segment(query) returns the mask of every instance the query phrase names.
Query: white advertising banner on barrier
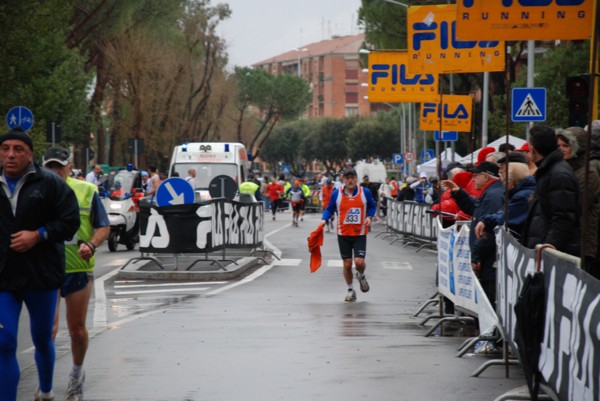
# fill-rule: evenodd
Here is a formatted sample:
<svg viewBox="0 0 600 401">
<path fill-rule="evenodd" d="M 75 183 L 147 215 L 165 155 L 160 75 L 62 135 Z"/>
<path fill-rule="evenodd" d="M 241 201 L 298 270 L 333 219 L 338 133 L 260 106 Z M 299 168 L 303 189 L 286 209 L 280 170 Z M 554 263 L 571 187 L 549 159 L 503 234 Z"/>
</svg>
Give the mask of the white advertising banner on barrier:
<svg viewBox="0 0 600 401">
<path fill-rule="evenodd" d="M 437 245 L 438 253 L 438 289 L 439 293 L 452 300 L 454 299 L 454 288 L 451 289 L 450 282 L 450 273 L 453 268 L 452 256 L 453 256 L 452 247 L 453 249 L 455 231 L 453 227 L 442 229 L 441 224 L 437 220 L 439 236 L 438 237 Z"/>
<path fill-rule="evenodd" d="M 452 301 L 457 306 L 477 316 L 479 320 L 480 333 L 490 333 L 498 323 L 498 319 L 479 282 L 471 268 L 469 241 L 469 225 L 463 225 L 459 227 L 455 225 L 449 228 L 443 229 L 438 225 L 438 291 Z"/>
</svg>

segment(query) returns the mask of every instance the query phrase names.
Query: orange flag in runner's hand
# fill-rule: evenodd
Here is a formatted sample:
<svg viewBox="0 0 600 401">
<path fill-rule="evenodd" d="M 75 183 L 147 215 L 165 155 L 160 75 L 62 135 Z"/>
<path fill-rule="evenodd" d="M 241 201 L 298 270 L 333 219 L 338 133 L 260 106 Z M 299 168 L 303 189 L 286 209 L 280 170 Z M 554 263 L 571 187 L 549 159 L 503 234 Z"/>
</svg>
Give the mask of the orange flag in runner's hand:
<svg viewBox="0 0 600 401">
<path fill-rule="evenodd" d="M 315 272 L 320 268 L 322 260 L 320 248 L 323 244 L 323 233 L 324 225 L 320 225 L 316 230 L 312 232 L 308 238 L 308 249 L 311 254 L 310 267 L 311 273 Z"/>
</svg>

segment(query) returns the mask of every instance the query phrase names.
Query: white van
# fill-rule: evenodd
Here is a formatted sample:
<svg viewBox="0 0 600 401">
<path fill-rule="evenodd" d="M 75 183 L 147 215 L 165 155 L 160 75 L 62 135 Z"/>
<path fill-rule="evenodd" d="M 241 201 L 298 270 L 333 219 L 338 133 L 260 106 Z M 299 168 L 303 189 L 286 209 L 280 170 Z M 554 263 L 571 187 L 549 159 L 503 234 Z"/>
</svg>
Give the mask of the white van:
<svg viewBox="0 0 600 401">
<path fill-rule="evenodd" d="M 188 177 L 188 172 L 191 168 L 196 170 L 196 177 L 191 183 L 195 190 L 197 195 L 197 200 L 207 200 L 211 198 L 208 192 L 209 185 L 212 179 L 220 175 L 225 175 L 231 177 L 238 185 L 246 179 L 249 163 L 247 152 L 243 144 L 239 143 L 213 142 L 206 142 L 202 143 L 191 143 L 175 146 L 171 160 L 169 174 L 172 178 L 176 172 L 182 179 Z"/>
<path fill-rule="evenodd" d="M 365 175 L 369 176 L 369 180 L 373 183 L 384 184 L 387 176 L 386 166 L 379 160 L 374 160 L 371 164 L 364 161 L 357 161 L 354 167 L 357 173 L 357 177 L 359 184 Z"/>
</svg>

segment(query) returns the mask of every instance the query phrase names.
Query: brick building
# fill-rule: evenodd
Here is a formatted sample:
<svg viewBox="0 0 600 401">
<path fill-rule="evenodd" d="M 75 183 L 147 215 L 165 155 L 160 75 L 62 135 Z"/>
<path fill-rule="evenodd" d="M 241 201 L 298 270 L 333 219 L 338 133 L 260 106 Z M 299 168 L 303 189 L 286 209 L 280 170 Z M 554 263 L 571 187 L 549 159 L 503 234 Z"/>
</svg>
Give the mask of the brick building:
<svg viewBox="0 0 600 401">
<path fill-rule="evenodd" d="M 337 36 L 330 39 L 309 44 L 301 48 L 289 51 L 260 62 L 253 65 L 276 75 L 284 73 L 297 74 L 309 83 L 312 93 L 312 102 L 308 104 L 303 116 L 308 118 L 321 117 L 330 117 L 339 118 L 358 115 L 364 116 L 371 114 L 371 104 L 363 97 L 367 96 L 367 88 L 360 85 L 367 82 L 367 72 L 363 72 L 359 62 L 359 51 L 364 41 L 364 34 L 345 36 Z"/>
</svg>

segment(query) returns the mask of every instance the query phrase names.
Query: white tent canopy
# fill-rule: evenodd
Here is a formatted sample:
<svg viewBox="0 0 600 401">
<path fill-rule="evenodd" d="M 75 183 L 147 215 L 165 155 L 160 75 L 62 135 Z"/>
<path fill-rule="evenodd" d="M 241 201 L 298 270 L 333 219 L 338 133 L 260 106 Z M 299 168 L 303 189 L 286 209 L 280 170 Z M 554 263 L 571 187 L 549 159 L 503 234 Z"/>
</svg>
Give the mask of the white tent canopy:
<svg viewBox="0 0 600 401">
<path fill-rule="evenodd" d="M 428 177 L 437 176 L 437 158 L 428 161 L 422 164 L 417 166 L 418 173 L 424 172 L 427 173 Z M 442 168 L 445 168 L 452 160 L 452 149 L 447 147 L 441 155 Z M 454 151 L 454 153 L 454 160 L 459 161 L 463 157 Z"/>
<path fill-rule="evenodd" d="M 481 148 L 474 152 L 460 159 L 457 159 L 457 161 L 464 165 L 471 163 L 477 163 L 477 157 L 481 149 Z M 523 139 L 510 135 L 509 136 L 509 143 L 515 146 L 516 149 L 520 148 L 520 147 L 527 142 Z M 506 143 L 506 136 L 503 136 L 498 139 L 488 144 L 486 147 L 493 147 L 497 151 L 499 146 L 504 143 Z"/>
</svg>

